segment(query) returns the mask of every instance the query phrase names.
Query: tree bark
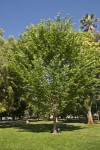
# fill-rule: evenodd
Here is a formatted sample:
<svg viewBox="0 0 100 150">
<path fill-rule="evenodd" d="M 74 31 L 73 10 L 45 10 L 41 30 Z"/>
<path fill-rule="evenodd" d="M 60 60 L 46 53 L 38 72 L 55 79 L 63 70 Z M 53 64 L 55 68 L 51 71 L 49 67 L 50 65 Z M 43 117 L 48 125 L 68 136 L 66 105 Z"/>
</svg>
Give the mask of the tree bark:
<svg viewBox="0 0 100 150">
<path fill-rule="evenodd" d="M 88 121 L 88 124 L 94 124 L 93 118 L 91 110 L 93 101 L 95 97 L 95 94 L 92 94 L 91 97 L 90 101 L 90 105 L 88 109 L 87 117 Z"/>
<path fill-rule="evenodd" d="M 94 124 L 94 123 L 91 111 L 91 107 L 90 107 L 87 114 L 88 124 Z"/>
<path fill-rule="evenodd" d="M 53 133 L 56 134 L 57 134 L 57 130 L 56 121 L 56 115 L 53 116 L 54 122 L 53 126 L 54 124 Z"/>
</svg>

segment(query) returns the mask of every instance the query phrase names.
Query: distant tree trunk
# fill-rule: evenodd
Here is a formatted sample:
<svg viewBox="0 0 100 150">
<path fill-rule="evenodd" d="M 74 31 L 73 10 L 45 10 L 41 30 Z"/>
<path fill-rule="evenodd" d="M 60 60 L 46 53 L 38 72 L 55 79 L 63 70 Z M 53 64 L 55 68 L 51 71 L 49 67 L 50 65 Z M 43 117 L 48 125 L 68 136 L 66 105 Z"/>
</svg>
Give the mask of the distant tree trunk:
<svg viewBox="0 0 100 150">
<path fill-rule="evenodd" d="M 39 117 L 40 118 L 38 114 L 37 116 L 37 120 L 39 121 Z"/>
<path fill-rule="evenodd" d="M 2 116 L 0 116 L 0 120 L 2 121 Z"/>
<path fill-rule="evenodd" d="M 11 117 L 13 118 L 13 121 L 15 121 L 15 116 Z"/>
<path fill-rule="evenodd" d="M 53 116 L 54 122 L 53 126 L 54 124 L 53 133 L 56 134 L 57 134 L 57 130 L 56 121 L 56 115 Z"/>
<path fill-rule="evenodd" d="M 91 97 L 90 101 L 90 105 L 88 109 L 87 117 L 88 121 L 88 124 L 94 124 L 93 118 L 91 110 L 93 101 L 95 96 L 95 94 L 92 94 Z"/>
<path fill-rule="evenodd" d="M 23 117 L 19 116 L 19 120 L 22 120 L 22 118 Z"/>
<path fill-rule="evenodd" d="M 50 113 L 47 118 L 48 121 L 50 121 Z"/>
<path fill-rule="evenodd" d="M 56 122 L 58 122 L 58 117 L 56 117 Z"/>
<path fill-rule="evenodd" d="M 98 113 L 98 122 L 100 120 L 100 116 L 98 112 L 97 115 Z"/>
</svg>

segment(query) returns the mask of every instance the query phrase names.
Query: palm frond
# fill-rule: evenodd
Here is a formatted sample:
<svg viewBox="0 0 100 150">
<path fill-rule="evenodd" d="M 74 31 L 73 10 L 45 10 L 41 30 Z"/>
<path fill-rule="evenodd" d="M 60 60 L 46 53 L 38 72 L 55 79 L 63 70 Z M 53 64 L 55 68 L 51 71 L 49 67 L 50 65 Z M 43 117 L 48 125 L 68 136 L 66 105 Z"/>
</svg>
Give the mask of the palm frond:
<svg viewBox="0 0 100 150">
<path fill-rule="evenodd" d="M 98 26 L 94 24 L 93 27 L 97 27 Z"/>
<path fill-rule="evenodd" d="M 88 14 L 89 13 L 85 14 L 85 18 L 88 19 Z"/>
<path fill-rule="evenodd" d="M 92 14 L 91 15 L 91 19 L 93 19 L 95 15 L 94 13 Z"/>
<path fill-rule="evenodd" d="M 99 19 L 100 18 L 95 18 L 94 21 L 94 23 L 98 21 Z"/>
<path fill-rule="evenodd" d="M 84 29 L 84 26 L 80 26 L 80 29 Z"/>
</svg>

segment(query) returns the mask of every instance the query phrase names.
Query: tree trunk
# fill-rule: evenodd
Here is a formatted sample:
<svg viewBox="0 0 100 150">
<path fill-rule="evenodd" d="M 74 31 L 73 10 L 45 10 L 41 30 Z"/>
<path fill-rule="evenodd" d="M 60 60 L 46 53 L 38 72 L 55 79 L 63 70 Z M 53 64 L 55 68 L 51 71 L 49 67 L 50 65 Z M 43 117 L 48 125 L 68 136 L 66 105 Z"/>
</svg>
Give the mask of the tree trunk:
<svg viewBox="0 0 100 150">
<path fill-rule="evenodd" d="M 91 111 L 91 107 L 90 107 L 87 114 L 88 124 L 94 124 L 92 115 Z"/>
<path fill-rule="evenodd" d="M 95 97 L 95 94 L 93 94 L 91 95 L 90 104 L 87 115 L 88 123 L 89 124 L 94 124 L 94 123 L 91 110 L 93 101 Z"/>
<path fill-rule="evenodd" d="M 98 119 L 100 122 L 100 115 L 99 113 Z"/>
<path fill-rule="evenodd" d="M 56 123 L 56 116 L 54 114 L 53 118 L 54 120 L 54 124 L 53 133 L 56 134 L 57 134 L 57 130 Z"/>
</svg>

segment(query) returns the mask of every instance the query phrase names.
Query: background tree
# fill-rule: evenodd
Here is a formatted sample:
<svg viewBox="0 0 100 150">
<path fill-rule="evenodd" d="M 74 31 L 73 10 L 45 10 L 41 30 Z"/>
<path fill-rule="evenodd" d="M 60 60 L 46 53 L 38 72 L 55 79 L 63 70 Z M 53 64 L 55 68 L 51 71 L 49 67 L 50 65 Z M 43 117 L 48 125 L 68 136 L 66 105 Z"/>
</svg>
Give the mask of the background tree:
<svg viewBox="0 0 100 150">
<path fill-rule="evenodd" d="M 12 88 L 9 84 L 9 80 L 8 77 L 9 79 L 8 67 L 7 58 L 8 44 L 6 40 L 4 40 L 2 36 L 3 36 L 3 32 L 5 31 L 1 30 L 0 31 L 0 103 L 1 111 L 0 113 L 2 114 L 5 110 L 6 111 L 11 108 L 11 105 L 13 101 L 13 92 Z M 1 115 L 1 119 L 2 119 L 2 115 Z"/>
<path fill-rule="evenodd" d="M 3 30 L 0 30 L 1 31 L 1 35 L 2 35 L 0 39 L 0 103 L 1 101 L 0 105 L 1 109 L 0 115 L 2 120 L 2 116 L 6 116 L 4 115 L 8 116 L 11 115 L 11 111 L 12 112 L 14 108 L 13 106 L 15 102 L 16 98 L 15 100 L 15 92 L 17 91 L 14 85 L 15 84 L 12 84 L 10 79 L 11 79 L 13 75 L 10 71 L 12 70 L 9 70 L 8 57 L 9 59 L 9 53 L 12 52 L 11 50 L 13 46 L 16 42 L 15 42 L 14 38 L 10 37 L 12 38 L 8 38 L 8 40 L 4 40 L 3 37 Z M 18 92 L 17 93 L 18 95 Z"/>
<path fill-rule="evenodd" d="M 14 99 L 14 104 L 13 102 L 12 110 L 10 112 L 10 116 L 14 119 L 12 120 L 16 120 L 16 118 L 19 119 L 23 119 L 25 115 L 25 111 L 27 110 L 28 102 L 25 100 L 18 99 Z"/>
<path fill-rule="evenodd" d="M 95 40 L 95 42 L 98 42 L 100 39 L 100 32 L 98 31 L 94 34 Z"/>
<path fill-rule="evenodd" d="M 68 106 L 67 105 L 69 111 L 65 111 L 67 115 L 68 112 L 69 114 L 74 116 L 75 114 L 78 115 L 82 114 L 80 115 L 86 116 L 87 113 L 88 124 L 92 124 L 93 122 L 92 113 L 92 109 L 91 111 L 92 106 L 95 102 L 95 98 L 100 94 L 99 89 L 100 80 L 98 79 L 97 78 L 97 74 L 99 73 L 99 69 L 100 59 L 99 60 L 100 54 L 100 50 L 99 43 L 95 43 L 93 34 L 88 32 L 85 32 L 81 33 L 80 31 L 80 34 L 77 40 L 80 40 L 80 38 L 83 38 L 83 40 L 81 44 L 82 45 L 81 49 L 78 53 L 78 57 L 76 58 L 75 59 L 75 63 L 72 65 L 75 65 L 71 75 L 74 76 L 74 81 L 69 91 L 71 100 Z"/>
<path fill-rule="evenodd" d="M 81 28 L 83 29 L 85 27 L 87 28 L 83 31 L 85 31 L 89 32 L 94 33 L 95 29 L 94 28 L 98 26 L 94 23 L 96 22 L 100 19 L 98 18 L 94 18 L 95 15 L 93 14 L 92 13 L 90 17 L 87 13 L 80 21 L 82 24 Z M 87 45 L 90 47 L 94 47 L 94 49 L 98 49 L 95 51 L 98 51 L 98 55 L 100 53 L 100 49 L 99 44 L 95 44 L 92 39 L 92 41 L 91 42 L 90 38 L 88 41 L 87 39 Z M 97 42 L 99 41 L 99 32 L 96 32 L 94 35 L 95 38 L 94 41 Z M 91 103 L 92 101 L 91 106 L 92 108 L 92 103 L 95 103 L 93 102 L 95 98 L 95 93 L 93 94 L 91 94 Z M 93 120 L 91 116 L 91 120 L 90 122 L 88 118 L 88 123 L 91 122 L 89 123 L 93 123 Z M 96 73 L 99 74 L 99 73 L 100 72 Z M 99 66 L 98 67 L 99 69 Z"/>
<path fill-rule="evenodd" d="M 79 61 L 78 68 L 79 70 L 74 74 L 78 77 L 76 82 L 80 84 L 77 84 L 79 87 L 77 92 L 75 93 L 79 92 L 79 98 L 80 96 L 81 100 L 84 100 L 84 105 L 87 110 L 88 125 L 93 123 L 92 113 L 91 112 L 92 104 L 93 104 L 96 97 L 96 95 L 100 94 L 99 88 L 100 80 L 98 77 L 97 79 L 97 74 L 99 73 L 99 69 L 100 59 L 99 60 L 100 54 L 100 48 L 98 43 L 97 45 L 94 41 L 93 35 L 87 32 L 88 33 L 80 33 L 84 36 L 85 34 L 86 38 L 86 39 L 84 38 L 83 46 L 84 48 L 81 52 L 79 56 L 81 61 Z M 78 73 L 80 74 L 77 74 Z"/>
</svg>

